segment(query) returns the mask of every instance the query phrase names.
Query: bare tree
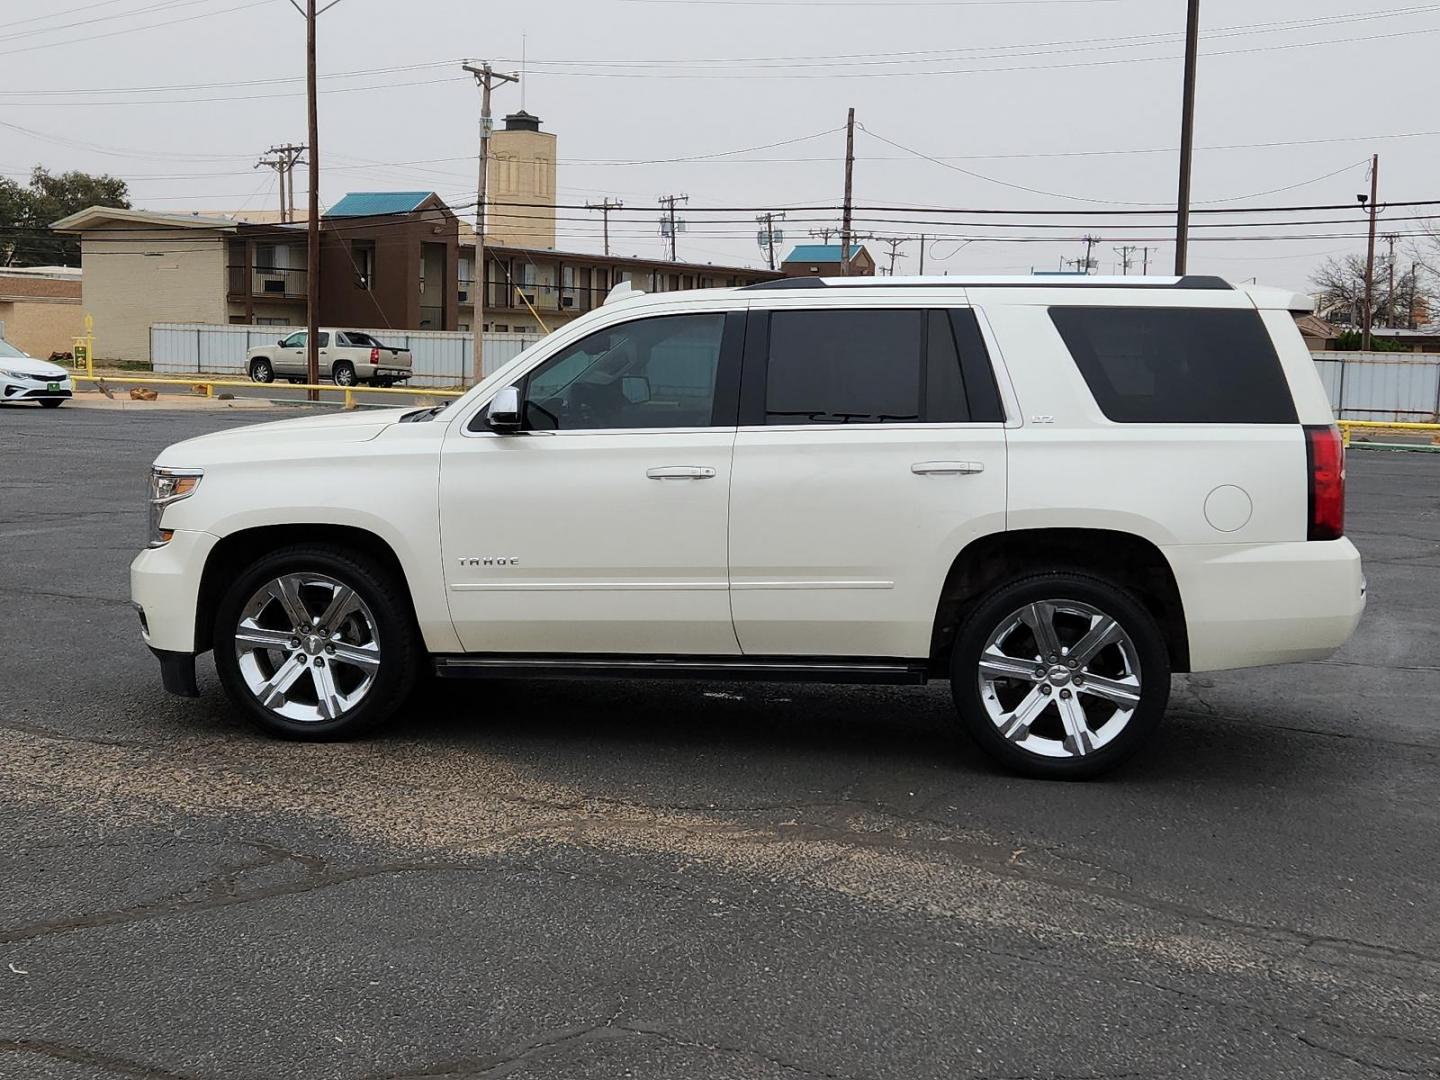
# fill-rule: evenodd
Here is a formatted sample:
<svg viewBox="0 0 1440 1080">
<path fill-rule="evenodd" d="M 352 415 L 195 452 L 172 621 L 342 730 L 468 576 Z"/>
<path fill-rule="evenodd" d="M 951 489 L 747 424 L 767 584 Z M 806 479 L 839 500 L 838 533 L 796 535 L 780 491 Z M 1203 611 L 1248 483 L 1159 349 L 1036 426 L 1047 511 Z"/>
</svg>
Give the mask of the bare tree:
<svg viewBox="0 0 1440 1080">
<path fill-rule="evenodd" d="M 1434 299 L 1433 278 L 1427 271 L 1424 263 L 1416 260 L 1402 270 L 1398 264 L 1394 269 L 1392 294 L 1390 267 L 1383 257 L 1376 264 L 1371 313 L 1374 326 L 1411 328 L 1417 319 L 1424 318 Z M 1364 323 L 1366 287 L 1366 262 L 1364 256 L 1353 254 L 1340 259 L 1329 258 L 1310 276 L 1318 301 L 1317 314 L 1338 325 L 1360 326 Z M 1435 253 L 1440 257 L 1440 240 Z"/>
</svg>

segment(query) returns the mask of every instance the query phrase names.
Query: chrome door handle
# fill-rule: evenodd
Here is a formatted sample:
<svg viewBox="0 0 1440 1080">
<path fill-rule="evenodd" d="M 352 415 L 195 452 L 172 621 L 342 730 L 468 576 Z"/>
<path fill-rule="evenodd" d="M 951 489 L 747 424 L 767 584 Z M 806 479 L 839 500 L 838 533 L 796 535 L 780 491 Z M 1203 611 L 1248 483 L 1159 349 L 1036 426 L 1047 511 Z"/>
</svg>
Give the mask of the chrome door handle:
<svg viewBox="0 0 1440 1080">
<path fill-rule="evenodd" d="M 708 479 L 716 477 L 716 470 L 710 467 L 690 466 L 670 466 L 650 468 L 646 471 L 647 478 L 658 480 L 674 480 Z"/>
<path fill-rule="evenodd" d="M 984 472 L 984 463 L 977 462 L 955 461 L 926 461 L 912 464 L 911 471 L 917 475 L 972 475 Z"/>
</svg>

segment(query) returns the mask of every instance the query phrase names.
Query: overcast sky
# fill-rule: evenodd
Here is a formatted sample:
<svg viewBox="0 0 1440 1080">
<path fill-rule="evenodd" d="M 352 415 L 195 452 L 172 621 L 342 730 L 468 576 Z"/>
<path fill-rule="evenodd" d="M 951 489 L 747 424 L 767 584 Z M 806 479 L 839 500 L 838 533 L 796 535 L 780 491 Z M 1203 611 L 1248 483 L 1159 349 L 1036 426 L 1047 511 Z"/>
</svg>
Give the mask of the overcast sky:
<svg viewBox="0 0 1440 1080">
<path fill-rule="evenodd" d="M 1174 205 L 1185 0 L 551 0 L 533 5 L 462 0 L 341 0 L 320 19 L 322 201 L 328 205 L 350 190 L 433 189 L 457 204 L 473 202 L 478 91 L 458 65 L 469 56 L 517 70 L 525 41 L 524 106 L 558 137 L 560 198 L 565 204 L 618 197 L 630 211 L 612 218 L 613 249 L 619 254 L 660 255 L 655 198 L 667 192 L 691 196 L 681 258 L 763 265 L 753 219 L 759 208 L 840 204 L 846 107 L 857 109 L 855 199 L 859 206 L 1106 210 Z M 274 173 L 251 167 L 270 143 L 304 140 L 304 22 L 287 0 L 4 0 L 0 19 L 0 172 L 21 179 L 33 164 L 109 172 L 127 179 L 136 206 L 210 211 L 276 205 Z M 1203 0 L 1195 181 L 1196 206 L 1349 203 L 1366 188 L 1369 154 L 1380 153 L 1382 202 L 1439 197 L 1440 123 L 1432 81 L 1440 35 L 1440 3 L 1345 0 Z M 939 217 L 901 210 L 858 214 L 858 229 L 882 235 L 1006 236 L 1011 240 L 928 244 L 926 271 L 1024 273 L 1083 253 L 1080 236 L 1095 234 L 1102 272 L 1118 265 L 1117 246 L 1149 246 L 1152 271 L 1171 267 L 1173 223 L 1157 218 Z M 1363 219 L 1357 205 L 1332 226 L 1197 229 L 1190 270 L 1301 287 L 1324 256 L 1362 250 Z M 599 250 L 599 215 L 559 210 L 561 248 Z M 786 248 L 837 215 L 795 211 L 784 225 Z M 521 107 L 521 89 L 506 85 L 494 95 L 497 116 Z M 897 272 L 915 272 L 918 241 L 903 244 Z M 1416 223 L 1397 221 L 1381 231 L 1414 232 Z M 1243 220 L 1295 221 L 1295 214 L 1270 214 Z M 888 246 L 870 242 L 884 266 Z M 1393 209 L 1391 219 L 1427 212 Z"/>
</svg>

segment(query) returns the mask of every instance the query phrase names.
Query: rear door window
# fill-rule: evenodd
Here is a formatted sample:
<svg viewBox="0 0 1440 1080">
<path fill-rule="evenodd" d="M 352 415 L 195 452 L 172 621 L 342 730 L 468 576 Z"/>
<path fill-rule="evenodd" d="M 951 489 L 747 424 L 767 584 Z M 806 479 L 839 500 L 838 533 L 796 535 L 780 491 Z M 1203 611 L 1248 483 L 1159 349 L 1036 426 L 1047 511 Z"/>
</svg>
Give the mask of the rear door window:
<svg viewBox="0 0 1440 1080">
<path fill-rule="evenodd" d="M 767 425 L 914 423 L 922 419 L 922 312 L 918 310 L 834 310 L 776 311 L 770 317 L 766 394 L 766 421 Z"/>
<path fill-rule="evenodd" d="M 1119 423 L 1224 423 L 1277 424 L 1298 422 L 1284 371 L 1260 315 L 1253 310 L 1177 308 L 1051 307 L 1049 314 L 1105 417 Z"/>
<path fill-rule="evenodd" d="M 822 309 L 777 311 L 751 316 L 763 380 L 763 422 L 758 401 L 746 411 L 749 421 L 775 425 L 808 425 L 999 422 L 1004 418 L 990 362 L 971 309 Z"/>
</svg>

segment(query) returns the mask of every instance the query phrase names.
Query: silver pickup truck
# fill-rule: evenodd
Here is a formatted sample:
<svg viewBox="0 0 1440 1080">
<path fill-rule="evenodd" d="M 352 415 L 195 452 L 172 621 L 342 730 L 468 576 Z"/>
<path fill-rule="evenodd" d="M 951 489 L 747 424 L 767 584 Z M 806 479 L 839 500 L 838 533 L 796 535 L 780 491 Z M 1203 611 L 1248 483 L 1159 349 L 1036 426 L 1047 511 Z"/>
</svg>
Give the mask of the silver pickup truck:
<svg viewBox="0 0 1440 1080">
<path fill-rule="evenodd" d="M 319 370 L 321 379 L 331 379 L 336 385 L 349 386 L 362 383 L 384 387 L 408 380 L 412 375 L 413 357 L 409 350 L 384 345 L 368 334 L 355 330 L 322 329 L 318 333 Z M 303 382 L 307 376 L 306 331 L 297 331 L 273 345 L 251 349 L 245 363 L 249 376 L 255 382 L 268 383 L 283 377 L 294 383 Z"/>
</svg>

